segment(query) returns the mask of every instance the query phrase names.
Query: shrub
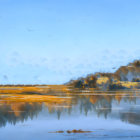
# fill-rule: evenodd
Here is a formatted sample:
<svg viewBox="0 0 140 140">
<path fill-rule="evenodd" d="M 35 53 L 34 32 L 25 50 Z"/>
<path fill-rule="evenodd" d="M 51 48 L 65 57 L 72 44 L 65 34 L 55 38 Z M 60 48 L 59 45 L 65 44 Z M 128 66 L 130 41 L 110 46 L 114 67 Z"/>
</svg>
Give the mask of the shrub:
<svg viewBox="0 0 140 140">
<path fill-rule="evenodd" d="M 113 90 L 122 89 L 126 89 L 126 87 L 124 87 L 120 84 L 110 84 L 109 86 L 109 90 Z"/>
<path fill-rule="evenodd" d="M 131 81 L 134 82 L 140 82 L 140 78 L 135 78 Z"/>
<path fill-rule="evenodd" d="M 138 60 L 137 59 L 134 63 L 134 66 L 139 67 L 140 67 L 140 61 Z"/>
</svg>

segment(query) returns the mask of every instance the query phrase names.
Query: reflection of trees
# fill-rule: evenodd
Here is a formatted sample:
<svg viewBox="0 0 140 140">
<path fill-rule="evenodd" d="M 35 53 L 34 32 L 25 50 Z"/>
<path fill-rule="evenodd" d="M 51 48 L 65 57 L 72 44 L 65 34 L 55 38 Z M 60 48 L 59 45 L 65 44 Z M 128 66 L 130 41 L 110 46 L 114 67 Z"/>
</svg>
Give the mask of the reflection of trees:
<svg viewBox="0 0 140 140">
<path fill-rule="evenodd" d="M 89 96 L 89 97 L 85 99 L 84 97 L 80 102 L 80 112 L 83 112 L 84 110 L 86 116 L 88 113 L 88 112 L 93 111 L 98 115 L 98 117 L 102 116 L 103 115 L 106 119 L 107 117 L 107 116 L 111 111 L 111 102 L 107 100 L 107 99 L 102 96 L 92 95 L 93 96 Z"/>
<path fill-rule="evenodd" d="M 136 101 L 136 97 L 134 96 L 136 95 L 132 96 L 133 94 L 123 93 L 123 94 L 120 92 L 116 92 L 116 93 L 109 95 L 108 95 L 105 93 L 100 93 L 100 95 L 84 95 L 86 96 L 80 95 L 80 94 L 73 99 L 74 100 L 74 104 L 72 103 L 73 102 L 64 104 L 65 105 L 70 105 L 72 106 L 67 108 L 63 107 L 57 108 L 54 106 L 45 106 L 49 108 L 50 113 L 56 113 L 58 118 L 62 117 L 60 116 L 67 113 L 69 114 L 73 111 L 77 110 L 77 113 L 79 110 L 81 114 L 84 113 L 86 115 L 88 115 L 89 112 L 93 112 L 99 117 L 104 116 L 106 119 L 110 113 L 111 115 L 112 109 L 112 103 L 113 101 L 117 101 L 119 104 L 123 99 L 123 102 L 129 103 L 133 102 L 134 104 Z M 125 99 L 124 97 L 125 95 Z"/>
<path fill-rule="evenodd" d="M 48 110 L 48 113 L 51 114 L 56 114 L 59 120 L 61 117 L 61 115 L 66 114 L 71 114 L 71 112 L 76 111 L 76 112 L 80 111 L 80 113 L 85 113 L 83 114 L 88 115 L 89 112 L 93 112 L 93 111 L 99 116 L 97 117 L 104 116 L 106 118 L 109 113 L 111 113 L 112 101 L 112 100 L 114 97 L 115 96 L 99 95 L 93 95 L 87 96 L 80 95 L 76 96 L 73 96 L 76 98 L 72 98 L 72 101 L 62 102 L 64 103 L 58 104 L 52 102 L 51 104 L 46 102 L 44 104 Z"/>
<path fill-rule="evenodd" d="M 136 112 L 131 112 L 121 113 L 121 115 L 120 116 L 122 121 L 127 122 L 131 124 L 140 125 L 140 111 L 139 113 L 140 110 Z"/>
<path fill-rule="evenodd" d="M 23 122 L 28 119 L 28 118 L 33 119 L 33 117 L 37 115 L 40 111 L 42 109 L 42 105 L 38 103 L 14 103 L 10 104 L 4 103 L 0 106 L 0 126 L 5 126 L 7 122 L 8 123 L 15 125 L 18 122 Z"/>
<path fill-rule="evenodd" d="M 107 95 L 107 93 L 100 93 L 95 95 L 82 95 L 80 94 L 76 95 L 72 95 L 68 94 L 65 96 L 69 97 L 73 97 L 71 98 L 63 98 L 63 100 L 60 98 L 53 100 L 53 98 L 47 102 L 44 102 L 42 106 L 42 102 L 31 102 L 33 103 L 27 102 L 22 102 L 18 101 L 13 102 L 7 101 L 1 101 L 0 110 L 0 126 L 5 126 L 7 122 L 14 125 L 18 122 L 23 122 L 30 118 L 31 119 L 33 119 L 43 108 L 47 110 L 47 115 L 51 114 L 56 115 L 58 119 L 60 119 L 62 115 L 66 114 L 71 115 L 76 112 L 77 113 L 88 115 L 91 111 L 99 117 L 104 116 L 106 119 L 110 113 L 111 115 L 112 109 L 112 102 L 116 100 L 119 104 L 123 99 L 123 102 L 129 103 L 131 102 L 135 103 L 136 101 L 136 97 L 131 95 L 134 95 L 132 94 L 122 94 L 121 92 L 117 92 L 113 94 L 112 93 L 108 93 L 110 95 Z M 121 117 L 122 121 L 124 121 L 135 124 L 140 120 L 140 114 L 128 113 L 121 113 L 120 119 Z"/>
</svg>

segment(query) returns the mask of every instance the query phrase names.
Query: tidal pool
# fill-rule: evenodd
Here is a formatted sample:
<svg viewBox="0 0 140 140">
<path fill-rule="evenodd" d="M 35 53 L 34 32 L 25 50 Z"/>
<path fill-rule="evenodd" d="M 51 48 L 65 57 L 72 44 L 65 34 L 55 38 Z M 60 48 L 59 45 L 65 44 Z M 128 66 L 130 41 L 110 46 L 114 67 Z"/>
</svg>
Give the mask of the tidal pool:
<svg viewBox="0 0 140 140">
<path fill-rule="evenodd" d="M 50 99 L 48 101 L 47 96 L 40 95 L 41 99 L 37 100 L 25 100 L 28 96 L 23 94 L 22 97 L 15 95 L 0 95 L 0 140 L 75 140 L 106 139 L 104 140 L 113 139 L 111 140 L 125 139 L 130 140 L 128 139 L 139 140 L 140 138 L 140 93 L 135 91 L 131 92 L 123 92 L 120 91 L 112 93 L 111 92 L 107 93 L 102 92 L 86 94 L 87 93 L 71 94 L 57 95 L 53 98 L 49 96 Z M 86 133 L 67 133 L 67 131 L 71 131 L 75 129 L 76 130 L 82 129 Z M 38 96 L 32 95 L 32 97 L 38 98 Z M 43 101 L 42 98 L 46 98 Z M 60 131 L 62 133 L 56 133 Z"/>
</svg>

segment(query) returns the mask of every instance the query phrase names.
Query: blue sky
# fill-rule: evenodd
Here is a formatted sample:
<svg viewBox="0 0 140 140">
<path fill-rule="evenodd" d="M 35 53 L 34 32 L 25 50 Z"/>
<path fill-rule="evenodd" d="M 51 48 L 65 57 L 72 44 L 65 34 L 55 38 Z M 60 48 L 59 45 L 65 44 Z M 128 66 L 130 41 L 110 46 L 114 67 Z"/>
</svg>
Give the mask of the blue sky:
<svg viewBox="0 0 140 140">
<path fill-rule="evenodd" d="M 112 72 L 116 70 L 112 67 L 118 67 L 136 59 L 140 59 L 140 40 L 139 42 L 140 34 L 140 0 L 0 0 L 0 68 L 0 84 L 60 84 L 81 76 L 85 76 L 90 73 L 99 72 Z"/>
</svg>

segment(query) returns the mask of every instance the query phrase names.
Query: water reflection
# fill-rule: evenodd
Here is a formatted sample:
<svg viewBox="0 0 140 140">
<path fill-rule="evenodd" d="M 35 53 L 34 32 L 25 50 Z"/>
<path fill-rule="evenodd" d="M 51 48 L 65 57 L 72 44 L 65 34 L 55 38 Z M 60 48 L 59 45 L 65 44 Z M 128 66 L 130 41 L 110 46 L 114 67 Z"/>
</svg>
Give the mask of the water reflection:
<svg viewBox="0 0 140 140">
<path fill-rule="evenodd" d="M 1 127 L 7 125 L 5 124 L 9 123 L 14 125 L 19 122 L 23 122 L 29 119 L 29 118 L 32 119 L 42 110 L 42 104 L 40 103 L 23 103 L 25 102 L 18 103 L 14 102 L 16 103 L 2 103 L 0 106 L 0 125 Z"/>
<path fill-rule="evenodd" d="M 78 114 L 79 116 L 83 114 L 87 116 L 90 114 L 95 115 L 99 117 L 104 117 L 105 119 L 110 118 L 114 118 L 131 124 L 140 125 L 140 110 L 139 106 L 140 101 L 138 93 L 126 93 L 116 92 L 115 94 L 113 93 L 101 93 L 88 95 L 81 93 L 83 94 L 69 94 L 61 96 L 59 95 L 54 98 L 51 97 L 51 100 L 46 101 L 42 100 L 31 101 L 31 100 L 19 100 L 20 96 L 13 95 L 3 96 L 1 94 L 0 101 L 0 127 L 7 126 L 5 125 L 9 123 L 14 125 L 19 122 L 23 122 L 29 119 L 34 119 L 34 117 L 36 117 L 40 114 L 45 112 L 46 116 L 52 115 L 57 116 L 58 120 L 62 117 L 66 115 L 70 116 L 74 116 L 74 114 Z M 27 96 L 28 95 L 24 95 L 26 98 Z M 22 95 L 22 99 L 23 99 L 23 95 Z M 42 95 L 41 98 L 43 98 Z M 46 96 L 43 97 L 46 98 Z"/>
</svg>

